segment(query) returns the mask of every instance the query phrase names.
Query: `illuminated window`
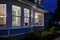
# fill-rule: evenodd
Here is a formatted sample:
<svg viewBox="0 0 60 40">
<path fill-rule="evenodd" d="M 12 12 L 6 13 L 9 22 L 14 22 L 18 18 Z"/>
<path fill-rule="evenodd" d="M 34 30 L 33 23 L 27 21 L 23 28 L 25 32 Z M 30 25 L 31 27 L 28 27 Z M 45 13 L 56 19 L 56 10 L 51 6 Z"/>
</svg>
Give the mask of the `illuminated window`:
<svg viewBox="0 0 60 40">
<path fill-rule="evenodd" d="M 39 0 L 39 4 L 43 5 L 43 0 Z"/>
<path fill-rule="evenodd" d="M 6 4 L 0 4 L 0 26 L 6 26 Z"/>
<path fill-rule="evenodd" d="M 21 17 L 21 7 L 20 7 L 13 5 L 12 6 L 12 26 L 20 26 L 21 22 L 20 23 Z"/>
<path fill-rule="evenodd" d="M 39 4 L 41 4 L 41 0 L 39 0 Z"/>
<path fill-rule="evenodd" d="M 37 0 L 34 1 L 37 3 Z"/>
<path fill-rule="evenodd" d="M 37 13 L 35 13 L 35 25 L 43 25 L 43 14 Z"/>
<path fill-rule="evenodd" d="M 24 25 L 27 26 L 29 25 L 29 9 L 25 8 L 24 9 Z"/>
<path fill-rule="evenodd" d="M 35 2 L 42 5 L 43 4 L 43 0 L 35 0 Z"/>
</svg>

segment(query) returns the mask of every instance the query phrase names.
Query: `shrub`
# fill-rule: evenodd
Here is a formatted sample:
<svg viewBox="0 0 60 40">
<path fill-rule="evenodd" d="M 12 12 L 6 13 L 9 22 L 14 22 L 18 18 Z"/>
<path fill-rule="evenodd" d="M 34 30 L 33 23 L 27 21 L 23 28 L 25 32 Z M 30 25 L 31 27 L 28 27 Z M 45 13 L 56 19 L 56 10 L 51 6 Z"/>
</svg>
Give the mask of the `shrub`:
<svg viewBox="0 0 60 40">
<path fill-rule="evenodd" d="M 50 31 L 52 34 L 56 33 L 56 27 L 54 26 L 50 28 Z"/>
<path fill-rule="evenodd" d="M 40 39 L 38 35 L 37 37 L 37 34 L 34 32 L 30 32 L 22 39 L 25 40 L 39 40 Z"/>
<path fill-rule="evenodd" d="M 16 38 L 9 38 L 9 40 L 19 40 Z"/>
<path fill-rule="evenodd" d="M 40 33 L 41 37 L 43 37 L 50 36 L 55 34 L 56 32 L 56 28 L 54 26 L 50 28 L 50 31 L 41 30 L 41 35 Z"/>
<path fill-rule="evenodd" d="M 42 40 L 51 39 L 55 33 L 56 32 L 56 28 L 54 26 L 50 28 L 50 31 L 45 31 L 44 29 L 36 32 L 30 32 L 26 35 L 24 36 L 23 40 Z"/>
</svg>

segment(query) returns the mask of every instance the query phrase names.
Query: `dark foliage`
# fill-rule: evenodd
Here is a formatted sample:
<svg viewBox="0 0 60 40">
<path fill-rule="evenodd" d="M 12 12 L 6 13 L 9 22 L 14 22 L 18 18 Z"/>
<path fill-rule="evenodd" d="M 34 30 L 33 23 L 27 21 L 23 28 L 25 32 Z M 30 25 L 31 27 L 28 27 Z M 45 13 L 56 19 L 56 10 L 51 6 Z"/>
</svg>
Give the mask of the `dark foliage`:
<svg viewBox="0 0 60 40">
<path fill-rule="evenodd" d="M 60 21 L 60 0 L 58 0 L 57 3 L 57 7 L 55 11 L 54 20 Z"/>
</svg>

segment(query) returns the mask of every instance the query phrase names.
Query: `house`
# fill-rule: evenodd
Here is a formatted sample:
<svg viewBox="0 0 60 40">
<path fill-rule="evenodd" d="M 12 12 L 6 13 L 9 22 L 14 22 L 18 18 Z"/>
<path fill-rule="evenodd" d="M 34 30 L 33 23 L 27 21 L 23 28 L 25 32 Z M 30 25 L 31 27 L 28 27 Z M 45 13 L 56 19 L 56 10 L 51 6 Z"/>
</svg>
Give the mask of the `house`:
<svg viewBox="0 0 60 40">
<path fill-rule="evenodd" d="M 40 0 L 36 1 L 38 0 L 0 0 L 0 37 L 9 37 L 13 36 L 22 35 L 27 33 L 31 31 L 37 31 L 43 29 L 44 29 L 44 13 L 47 12 L 47 11 L 43 9 L 43 4 Z M 33 1 L 33 2 L 32 3 L 32 1 Z M 40 2 L 41 2 L 41 3 L 40 4 Z M 38 4 L 38 5 L 37 6 L 37 4 Z M 40 7 L 40 5 L 41 5 L 41 6 Z"/>
</svg>

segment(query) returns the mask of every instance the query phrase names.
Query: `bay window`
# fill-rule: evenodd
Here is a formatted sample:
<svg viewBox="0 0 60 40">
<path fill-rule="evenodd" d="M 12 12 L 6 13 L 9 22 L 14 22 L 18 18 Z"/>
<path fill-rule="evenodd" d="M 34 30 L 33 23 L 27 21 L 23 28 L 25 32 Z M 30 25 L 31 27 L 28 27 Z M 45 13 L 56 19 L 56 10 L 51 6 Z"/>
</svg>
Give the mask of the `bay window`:
<svg viewBox="0 0 60 40">
<path fill-rule="evenodd" d="M 27 26 L 29 25 L 29 9 L 25 8 L 24 9 L 24 25 Z"/>
<path fill-rule="evenodd" d="M 0 26 L 6 26 L 6 4 L 0 4 Z"/>
<path fill-rule="evenodd" d="M 21 22 L 20 23 L 21 19 L 21 7 L 13 5 L 12 6 L 12 26 L 20 26 Z"/>
</svg>

